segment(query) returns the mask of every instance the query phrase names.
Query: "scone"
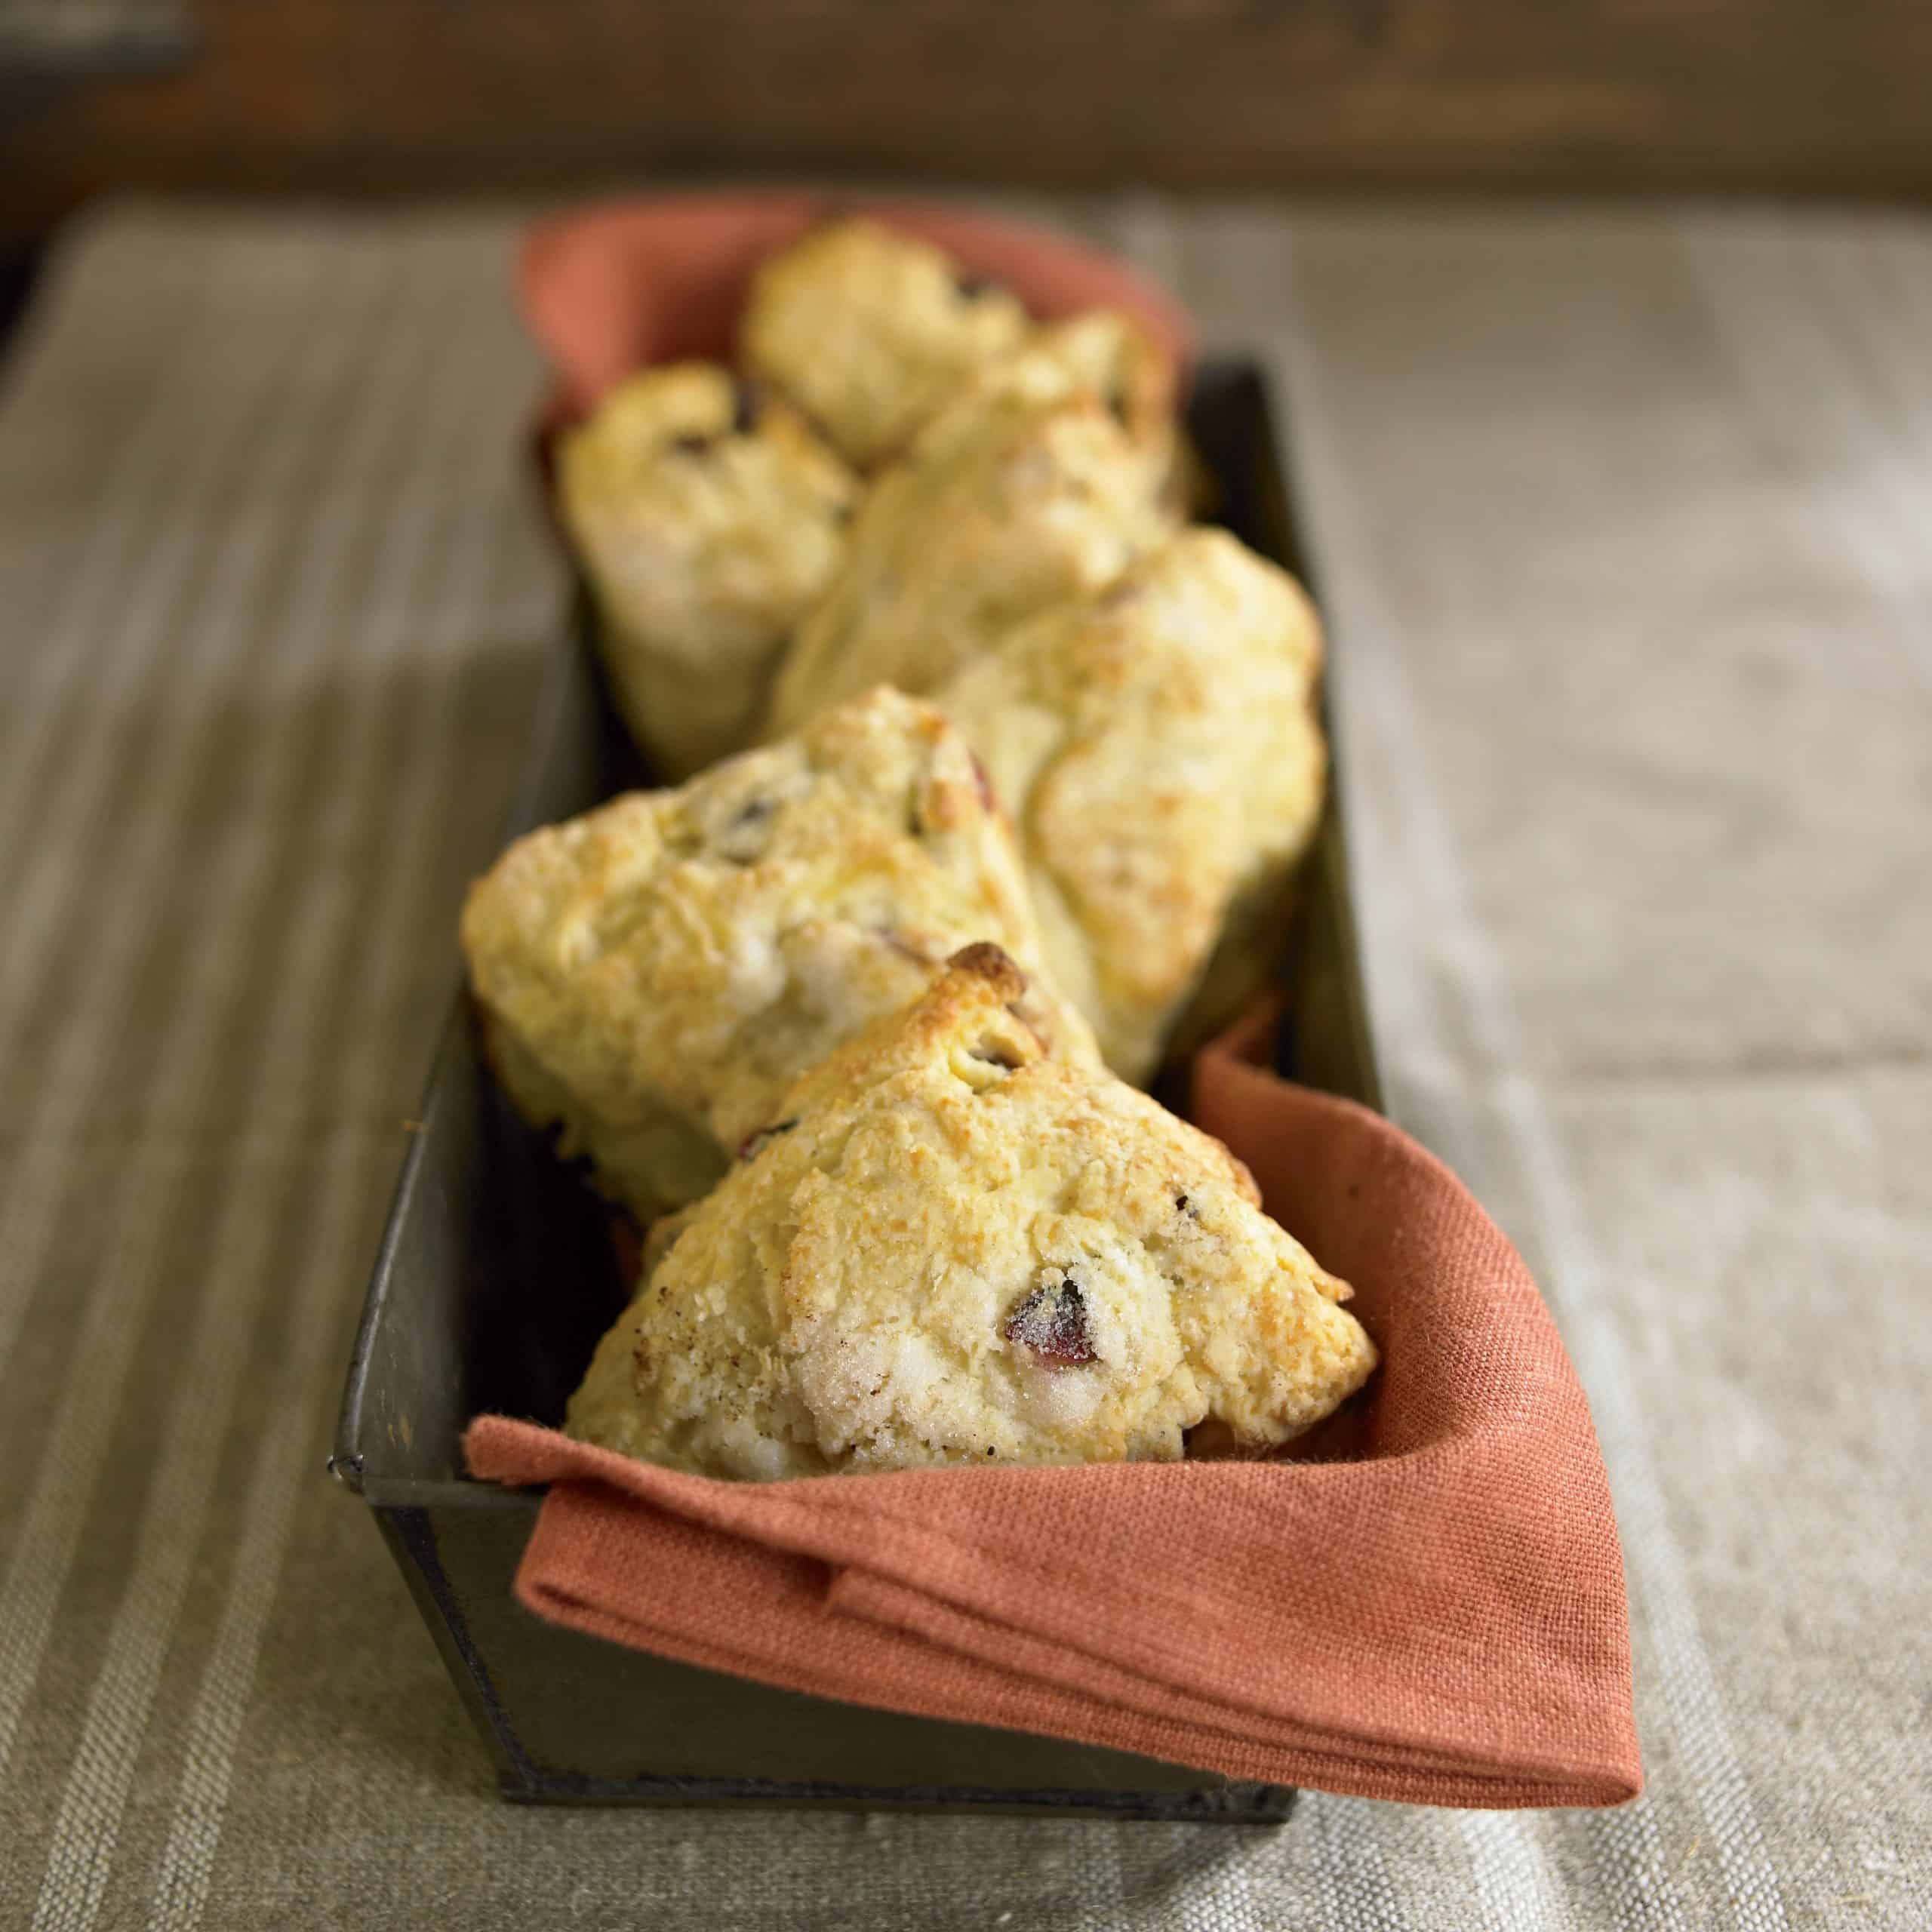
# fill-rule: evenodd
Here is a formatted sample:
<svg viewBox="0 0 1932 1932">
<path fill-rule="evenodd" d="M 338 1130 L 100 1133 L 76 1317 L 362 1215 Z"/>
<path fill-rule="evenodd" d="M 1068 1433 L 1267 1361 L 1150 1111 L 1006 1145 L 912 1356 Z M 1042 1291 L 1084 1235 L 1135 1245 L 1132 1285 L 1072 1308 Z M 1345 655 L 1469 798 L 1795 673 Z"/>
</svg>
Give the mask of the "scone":
<svg viewBox="0 0 1932 1932">
<path fill-rule="evenodd" d="M 1035 328 L 1026 345 L 1058 361 L 1079 386 L 1095 394 L 1136 445 L 1155 451 L 1164 477 L 1172 470 L 1176 435 L 1176 372 L 1171 359 L 1135 318 L 1119 309 L 1097 309 Z"/>
<path fill-rule="evenodd" d="M 615 696 L 634 735 L 666 776 L 681 777 L 749 743 L 764 706 L 773 663 L 801 615 L 822 593 L 841 558 L 859 481 L 792 410 L 707 364 L 685 363 L 643 371 L 614 389 L 587 422 L 560 440 L 556 478 L 560 513 L 592 582 L 601 610 L 600 645 Z"/>
<path fill-rule="evenodd" d="M 900 452 L 915 432 L 974 370 L 1020 345 L 1029 328 L 1025 309 L 1008 291 L 968 275 L 940 249 L 870 220 L 856 218 L 825 225 L 764 264 L 754 279 L 740 330 L 746 365 L 796 402 L 857 466 L 868 469 Z"/>
<path fill-rule="evenodd" d="M 1100 590 L 1174 527 L 1166 491 L 1172 449 L 1137 439 L 1085 383 L 1077 358 L 1035 346 L 980 372 L 872 487 L 855 520 L 846 557 L 823 598 L 801 623 L 774 679 L 770 728 L 792 730 L 818 709 L 881 681 L 912 692 L 928 691 L 1018 621 L 1048 606 Z"/>
<path fill-rule="evenodd" d="M 561 1128 L 563 1152 L 589 1156 L 601 1183 L 645 1222 L 703 1193 L 747 1136 L 770 1122 L 790 1080 L 870 1020 L 916 998 L 961 944 L 993 939 L 1035 971 L 1041 958 L 1019 860 L 965 740 L 929 705 L 881 689 L 822 715 L 799 737 L 731 759 L 675 791 L 633 794 L 517 841 L 470 892 L 461 937 L 490 1057 L 503 1086 L 527 1118 Z M 1040 974 L 1023 1002 L 1030 1021 L 1057 1053 L 1098 1060 L 1087 1025 Z"/>
<path fill-rule="evenodd" d="M 1191 1000 L 1191 1031 L 1232 1016 L 1278 957 L 1290 873 L 1318 825 L 1324 790 L 1325 746 L 1313 706 L 1323 650 L 1317 616 L 1293 579 L 1223 531 L 1197 527 L 1177 534 L 1097 598 L 1042 613 L 961 671 L 934 697 L 981 756 L 1017 829 L 1051 971 L 1092 1022 L 1110 1067 L 1128 1080 L 1144 1081 Z"/>
<path fill-rule="evenodd" d="M 877 1023 L 796 1082 L 716 1189 L 690 1214 L 597 1353 L 567 1413 L 569 1434 L 645 1460 L 713 1475 L 752 1479 L 945 1464 L 1179 1459 L 1194 1429 L 1251 1453 L 1278 1445 L 1329 1414 L 1365 1381 L 1377 1361 L 1374 1345 L 1341 1303 L 1350 1292 L 1260 1211 L 1251 1177 L 1224 1147 L 1101 1070 L 1050 1056 L 1014 1007 L 1026 982 L 994 946 L 967 948 L 914 1008 Z"/>
</svg>

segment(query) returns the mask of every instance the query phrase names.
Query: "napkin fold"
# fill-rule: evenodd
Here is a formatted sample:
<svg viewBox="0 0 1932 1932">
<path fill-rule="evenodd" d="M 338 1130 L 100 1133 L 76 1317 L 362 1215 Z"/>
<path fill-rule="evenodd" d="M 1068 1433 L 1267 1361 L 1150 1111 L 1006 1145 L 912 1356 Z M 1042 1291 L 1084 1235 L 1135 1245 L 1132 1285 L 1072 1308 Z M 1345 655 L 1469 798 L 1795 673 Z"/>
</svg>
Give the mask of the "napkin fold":
<svg viewBox="0 0 1932 1932">
<path fill-rule="evenodd" d="M 1206 1049 L 1196 1062 L 1190 1116 L 1248 1162 L 1271 1213 L 1357 1291 L 1352 1306 L 1383 1352 L 1364 1396 L 1282 1460 L 1047 1468 L 961 1468 L 737 1484 L 654 1467 L 511 1417 L 481 1417 L 466 1438 L 471 1473 L 494 1481 L 550 1485 L 515 1586 L 537 1614 L 611 1641 L 787 1688 L 907 1712 L 1060 1736 L 1245 1778 L 1413 1802 L 1490 1807 L 1615 1804 L 1640 1789 L 1623 1569 L 1606 1479 L 1585 1400 L 1546 1309 L 1521 1258 L 1451 1172 L 1389 1122 L 1359 1106 L 1282 1081 L 1265 1066 L 1267 1028 L 1255 1023 Z"/>
</svg>

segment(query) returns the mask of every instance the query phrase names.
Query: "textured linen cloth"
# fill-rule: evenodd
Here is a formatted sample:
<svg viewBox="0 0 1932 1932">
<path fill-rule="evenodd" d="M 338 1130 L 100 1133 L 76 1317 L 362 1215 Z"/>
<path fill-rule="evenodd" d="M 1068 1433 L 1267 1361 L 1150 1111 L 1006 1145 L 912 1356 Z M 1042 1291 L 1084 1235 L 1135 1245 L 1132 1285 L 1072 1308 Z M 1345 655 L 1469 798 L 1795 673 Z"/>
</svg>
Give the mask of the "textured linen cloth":
<svg viewBox="0 0 1932 1932">
<path fill-rule="evenodd" d="M 386 1550 L 320 1469 L 377 1232 L 455 971 L 452 926 L 463 883 L 488 857 L 564 591 L 526 491 L 521 438 L 541 379 L 508 316 L 511 216 L 112 210 L 69 236 L 0 377 L 0 1924 L 59 1927 L 1912 1927 L 1932 1922 L 1928 1755 L 1932 1060 L 1932 224 L 1903 216 L 1510 209 L 1404 214 L 1128 201 L 1041 208 L 1131 253 L 1191 306 L 1208 346 L 1251 346 L 1284 378 L 1332 627 L 1376 1023 L 1395 1117 L 1461 1174 L 1536 1272 L 1592 1404 L 1623 1534 L 1646 1793 L 1608 1813 L 1465 1814 L 1312 1795 L 1278 1830 L 1043 1820 L 509 1810 Z"/>
</svg>

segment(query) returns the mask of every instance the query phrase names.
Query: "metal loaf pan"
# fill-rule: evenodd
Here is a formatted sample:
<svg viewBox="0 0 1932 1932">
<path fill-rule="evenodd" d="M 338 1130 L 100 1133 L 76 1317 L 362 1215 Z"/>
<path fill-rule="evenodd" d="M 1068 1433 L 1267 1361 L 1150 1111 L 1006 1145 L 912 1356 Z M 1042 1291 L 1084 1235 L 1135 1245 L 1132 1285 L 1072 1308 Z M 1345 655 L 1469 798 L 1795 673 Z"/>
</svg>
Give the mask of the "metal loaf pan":
<svg viewBox="0 0 1932 1932">
<path fill-rule="evenodd" d="M 511 1581 L 542 1497 L 469 1481 L 461 1473 L 460 1435 L 472 1415 L 488 1409 L 554 1420 L 624 1297 L 601 1205 L 500 1100 L 479 1059 L 463 999 L 457 998 L 400 1178 L 348 1373 L 332 1470 L 368 1505 L 495 1763 L 503 1795 L 520 1801 L 746 1803 L 1033 1812 L 1271 1823 L 1286 1816 L 1294 1792 L 1058 1739 L 894 1714 L 790 1693 L 628 1650 L 546 1624 L 514 1602 Z M 1287 976 L 1282 1069 L 1298 1079 L 1377 1105 L 1380 1099 L 1355 950 L 1343 830 L 1333 806 L 1306 872 Z M 648 779 L 608 702 L 582 604 L 577 634 L 551 666 L 509 832 L 562 818 Z M 1224 361 L 1200 371 L 1189 426 L 1220 490 L 1217 515 L 1254 547 L 1307 577 L 1275 414 L 1258 371 Z"/>
</svg>

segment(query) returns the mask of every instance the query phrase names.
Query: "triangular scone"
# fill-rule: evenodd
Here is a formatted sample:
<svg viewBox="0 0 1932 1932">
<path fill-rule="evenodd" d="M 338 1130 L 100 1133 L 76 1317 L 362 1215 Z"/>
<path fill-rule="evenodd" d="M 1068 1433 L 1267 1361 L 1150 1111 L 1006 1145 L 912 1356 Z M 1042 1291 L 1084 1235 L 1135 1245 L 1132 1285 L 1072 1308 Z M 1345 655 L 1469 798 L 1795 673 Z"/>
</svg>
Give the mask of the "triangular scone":
<svg viewBox="0 0 1932 1932">
<path fill-rule="evenodd" d="M 589 575 L 600 608 L 599 645 L 620 707 L 635 737 L 668 777 L 679 778 L 747 745 L 761 722 L 771 673 L 781 647 L 836 571 L 860 488 L 858 480 L 792 410 L 709 364 L 685 363 L 646 370 L 617 386 L 586 422 L 558 439 L 556 485 L 559 512 Z"/>
<path fill-rule="evenodd" d="M 915 693 L 929 691 L 1018 622 L 1049 605 L 1097 592 L 1173 529 L 1171 438 L 1141 439 L 1089 386 L 1091 357 L 1076 340 L 1029 348 L 979 372 L 875 483 L 855 518 L 844 559 L 820 601 L 801 623 L 774 680 L 770 723 L 774 731 L 791 730 L 820 708 L 881 681 Z"/>
<path fill-rule="evenodd" d="M 798 402 L 854 464 L 868 469 L 893 456 L 974 371 L 1020 345 L 1029 328 L 1025 308 L 1008 290 L 967 272 L 938 247 L 863 217 L 824 224 L 763 264 L 753 279 L 740 332 L 746 366 Z"/>
<path fill-rule="evenodd" d="M 494 1066 L 525 1116 L 562 1127 L 564 1151 L 589 1156 L 605 1185 L 646 1220 L 704 1192 L 746 1136 L 768 1122 L 790 1081 L 871 1020 L 915 998 L 961 945 L 992 939 L 1038 969 L 1041 955 L 1019 860 L 966 743 L 931 706 L 881 688 L 820 715 L 798 737 L 731 760 L 675 791 L 633 794 L 517 841 L 470 891 L 461 937 Z M 1026 997 L 1029 1017 L 1058 1052 L 1097 1057 L 1087 1024 L 1039 973 Z"/>
<path fill-rule="evenodd" d="M 602 1344 L 568 1411 L 569 1433 L 645 1460 L 746 1479 L 938 1464 L 1178 1459 L 1195 1426 L 1241 1449 L 1275 1446 L 1332 1412 L 1372 1371 L 1375 1349 L 1340 1303 L 1349 1292 L 1260 1210 L 1251 1177 L 1225 1148 L 1099 1068 L 1051 1057 L 1019 1011 L 1026 980 L 995 946 L 974 946 L 908 1011 L 878 1022 L 795 1084 L 715 1190 L 691 1211 Z"/>
<path fill-rule="evenodd" d="M 934 694 L 980 754 L 1017 829 L 1053 974 L 1093 1022 L 1109 1064 L 1126 1079 L 1144 1081 L 1190 1000 L 1202 1026 L 1224 1020 L 1261 984 L 1279 956 L 1288 875 L 1318 824 L 1324 792 L 1325 746 L 1314 707 L 1323 645 L 1315 611 L 1291 577 L 1221 531 L 1195 527 L 1143 558 L 1098 598 L 1057 607 L 1020 626 Z"/>
</svg>

